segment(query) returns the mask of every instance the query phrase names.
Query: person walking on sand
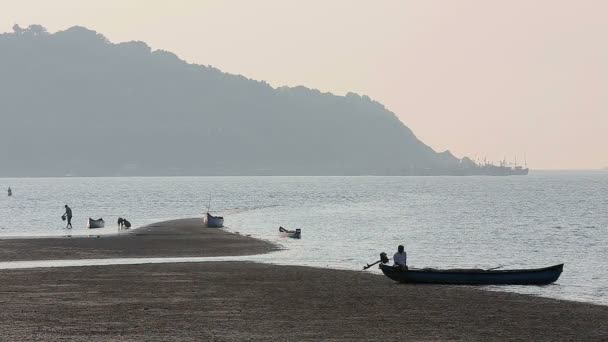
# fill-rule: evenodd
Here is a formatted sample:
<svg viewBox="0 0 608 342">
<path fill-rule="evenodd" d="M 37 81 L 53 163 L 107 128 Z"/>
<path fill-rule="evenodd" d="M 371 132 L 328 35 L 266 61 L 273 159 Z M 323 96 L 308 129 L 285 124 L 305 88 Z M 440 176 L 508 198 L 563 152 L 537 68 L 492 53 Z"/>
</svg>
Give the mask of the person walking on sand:
<svg viewBox="0 0 608 342">
<path fill-rule="evenodd" d="M 65 207 L 66 210 L 63 216 L 67 218 L 67 223 L 66 228 L 72 228 L 71 220 L 72 218 L 72 211 L 70 207 L 66 204 Z"/>
<path fill-rule="evenodd" d="M 403 270 L 407 270 L 408 269 L 407 264 L 407 255 L 405 251 L 404 250 L 404 246 L 399 244 L 398 248 L 398 252 L 394 254 L 393 258 L 394 264 L 394 266 L 398 267 Z"/>
</svg>

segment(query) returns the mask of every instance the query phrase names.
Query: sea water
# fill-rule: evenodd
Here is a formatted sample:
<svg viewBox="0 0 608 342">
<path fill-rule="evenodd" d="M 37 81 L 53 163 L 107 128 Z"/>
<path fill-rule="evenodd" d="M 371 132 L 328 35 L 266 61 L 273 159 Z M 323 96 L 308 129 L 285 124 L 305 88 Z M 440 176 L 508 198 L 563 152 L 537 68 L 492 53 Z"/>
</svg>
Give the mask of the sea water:
<svg viewBox="0 0 608 342">
<path fill-rule="evenodd" d="M 484 287 L 491 290 L 512 291 L 542 296 L 608 305 L 608 172 L 554 172 L 533 172 L 528 176 L 494 177 L 193 177 L 155 178 L 0 178 L 0 189 L 12 188 L 14 196 L 0 195 L 0 238 L 103 234 L 117 234 L 117 217 L 125 217 L 136 227 L 163 220 L 202 216 L 209 206 L 211 213 L 224 216 L 227 230 L 277 243 L 285 249 L 280 252 L 253 258 L 258 261 L 280 264 L 359 270 L 367 263 L 376 261 L 383 250 L 391 256 L 399 244 L 405 245 L 410 267 L 463 268 L 533 268 L 565 263 L 564 272 L 556 283 L 548 286 L 514 286 Z M 283 238 L 278 233 L 279 225 L 289 229 L 302 228 L 302 240 Z M 61 218 L 66 203 L 73 209 L 73 229 L 67 230 Z M 90 230 L 85 227 L 88 217 L 106 220 L 106 228 Z M 366 272 L 379 273 L 375 267 Z"/>
</svg>

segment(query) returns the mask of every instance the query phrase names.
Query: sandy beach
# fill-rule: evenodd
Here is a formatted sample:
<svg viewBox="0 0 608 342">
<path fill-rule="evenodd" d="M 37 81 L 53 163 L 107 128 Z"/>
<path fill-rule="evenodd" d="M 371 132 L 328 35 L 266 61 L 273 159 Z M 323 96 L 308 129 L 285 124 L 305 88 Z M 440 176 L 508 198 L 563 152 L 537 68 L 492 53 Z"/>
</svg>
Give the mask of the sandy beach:
<svg viewBox="0 0 608 342">
<path fill-rule="evenodd" d="M 153 224 L 136 229 L 123 231 L 117 235 L 96 235 L 94 229 L 90 230 L 91 235 L 87 236 L 60 237 L 25 239 L 0 239 L 0 261 L 37 260 L 91 259 L 104 258 L 167 257 L 200 257 L 248 255 L 259 254 L 277 250 L 276 246 L 268 242 L 235 234 L 231 234 L 219 229 L 206 228 L 200 218 L 174 220 Z"/>
<path fill-rule="evenodd" d="M 0 300 L 2 304 L 0 334 L 2 340 L 154 341 L 238 341 L 249 340 L 280 341 L 306 340 L 310 341 L 397 340 L 434 341 L 438 340 L 491 341 L 535 340 L 599 341 L 608 340 L 608 307 L 589 304 L 555 300 L 510 293 L 484 291 L 473 287 L 410 285 L 397 284 L 384 277 L 362 272 L 238 262 L 159 264 L 0 270 Z M 205 256 L 261 253 L 277 249 L 269 243 L 199 226 L 192 219 L 161 223 L 135 231 L 131 236 L 67 239 L 2 240 L 0 246 L 3 260 L 24 260 L 28 256 L 46 260 L 58 258 L 148 256 Z M 21 258 L 11 259 L 16 252 Z"/>
</svg>

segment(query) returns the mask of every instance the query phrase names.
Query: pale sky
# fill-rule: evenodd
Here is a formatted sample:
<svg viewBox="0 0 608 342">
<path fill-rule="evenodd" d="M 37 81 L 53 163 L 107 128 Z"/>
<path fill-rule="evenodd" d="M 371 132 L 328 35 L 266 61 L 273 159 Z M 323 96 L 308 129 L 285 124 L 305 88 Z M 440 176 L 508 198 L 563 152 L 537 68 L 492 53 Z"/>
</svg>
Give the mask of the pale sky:
<svg viewBox="0 0 608 342">
<path fill-rule="evenodd" d="M 0 0 L 0 32 L 10 32 L 15 23 L 25 27 L 31 24 L 41 24 L 51 32 L 79 25 L 98 31 L 115 43 L 133 40 L 143 40 L 154 49 L 169 50 L 188 62 L 214 66 L 224 71 L 266 81 L 274 86 L 301 85 L 342 95 L 349 91 L 369 95 L 394 112 L 423 141 L 438 151 L 448 149 L 459 157 L 468 156 L 497 161 L 505 158 L 522 162 L 524 158 L 533 169 L 580 169 L 608 167 L 608 0 L 443 0 L 375 0 L 174 0 L 170 1 L 138 0 Z"/>
</svg>

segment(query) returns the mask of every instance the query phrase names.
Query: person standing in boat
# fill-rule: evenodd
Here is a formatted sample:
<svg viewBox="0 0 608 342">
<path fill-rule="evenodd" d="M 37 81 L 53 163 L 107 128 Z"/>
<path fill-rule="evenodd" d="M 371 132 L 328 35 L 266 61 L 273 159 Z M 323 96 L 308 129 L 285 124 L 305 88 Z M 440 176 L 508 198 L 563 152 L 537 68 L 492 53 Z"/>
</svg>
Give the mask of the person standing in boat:
<svg viewBox="0 0 608 342">
<path fill-rule="evenodd" d="M 12 190 L 10 186 L 8 188 L 8 195 L 9 197 L 12 196 Z"/>
<path fill-rule="evenodd" d="M 66 228 L 72 228 L 71 220 L 72 218 L 72 211 L 70 207 L 66 204 L 65 207 L 66 210 L 63 216 L 67 218 L 67 223 Z"/>
<path fill-rule="evenodd" d="M 397 253 L 395 253 L 393 257 L 394 265 L 396 267 L 398 267 L 403 270 L 407 270 L 408 269 L 407 264 L 407 255 L 404 249 L 404 245 L 400 245 L 399 244 Z"/>
</svg>

